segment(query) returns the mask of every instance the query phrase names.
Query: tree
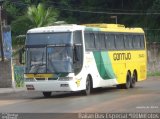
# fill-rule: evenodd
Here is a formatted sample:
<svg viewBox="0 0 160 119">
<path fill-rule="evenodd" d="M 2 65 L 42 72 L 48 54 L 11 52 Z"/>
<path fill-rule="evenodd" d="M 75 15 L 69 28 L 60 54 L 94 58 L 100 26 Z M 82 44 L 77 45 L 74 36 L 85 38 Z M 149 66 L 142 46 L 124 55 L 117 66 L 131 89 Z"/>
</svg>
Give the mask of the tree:
<svg viewBox="0 0 160 119">
<path fill-rule="evenodd" d="M 27 14 L 28 19 L 31 21 L 33 27 L 39 27 L 44 26 L 53 25 L 56 20 L 57 16 L 57 12 L 54 10 L 52 10 L 52 8 L 45 9 L 44 5 L 40 3 L 37 7 L 34 5 L 28 7 Z"/>
<path fill-rule="evenodd" d="M 26 34 L 27 30 L 32 28 L 39 27 L 47 26 L 52 25 L 54 24 L 56 20 L 58 15 L 57 11 L 52 8 L 50 8 L 50 7 L 46 9 L 43 4 L 39 3 L 37 6 L 33 5 L 28 7 L 27 10 L 26 14 L 22 16 L 17 16 L 17 18 L 13 21 L 12 22 L 11 27 L 12 25 L 12 29 L 13 39 L 14 37 L 13 42 L 14 44 L 18 44 L 22 41 L 18 41 L 18 39 L 16 39 L 17 36 Z"/>
</svg>

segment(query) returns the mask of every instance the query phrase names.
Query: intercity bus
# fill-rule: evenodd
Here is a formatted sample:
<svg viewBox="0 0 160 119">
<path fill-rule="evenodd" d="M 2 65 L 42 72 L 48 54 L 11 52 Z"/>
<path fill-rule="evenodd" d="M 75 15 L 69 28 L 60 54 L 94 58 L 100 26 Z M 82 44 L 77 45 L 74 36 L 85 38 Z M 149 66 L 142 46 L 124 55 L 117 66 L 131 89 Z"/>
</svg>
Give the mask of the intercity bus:
<svg viewBox="0 0 160 119">
<path fill-rule="evenodd" d="M 123 25 L 117 24 L 92 24 L 76 25 L 73 24 L 69 25 L 49 26 L 47 27 L 35 28 L 28 31 L 26 36 L 25 51 L 26 56 L 25 73 L 24 75 L 25 79 L 25 85 L 28 90 L 41 91 L 45 97 L 50 97 L 52 93 L 56 91 L 65 92 L 80 91 L 88 96 L 90 94 L 93 88 L 105 87 L 110 86 L 116 86 L 120 88 L 134 88 L 136 82 L 141 81 L 146 79 L 147 66 L 147 62 L 146 43 L 144 32 L 141 28 L 127 28 Z"/>
</svg>

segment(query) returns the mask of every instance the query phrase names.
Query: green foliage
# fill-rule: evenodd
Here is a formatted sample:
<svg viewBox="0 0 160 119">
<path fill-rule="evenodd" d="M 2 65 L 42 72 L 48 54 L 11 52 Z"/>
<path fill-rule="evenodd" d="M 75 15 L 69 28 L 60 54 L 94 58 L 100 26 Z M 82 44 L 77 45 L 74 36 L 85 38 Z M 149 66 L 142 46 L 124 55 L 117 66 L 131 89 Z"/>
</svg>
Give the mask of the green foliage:
<svg viewBox="0 0 160 119">
<path fill-rule="evenodd" d="M 58 12 L 54 9 L 50 7 L 45 7 L 44 4 L 40 3 L 37 6 L 35 5 L 28 6 L 25 10 L 20 8 L 18 8 L 13 4 L 8 1 L 6 1 L 5 4 L 6 10 L 11 20 L 10 23 L 11 21 L 12 32 L 13 46 L 18 45 L 23 45 L 24 43 L 25 38 L 16 38 L 20 35 L 25 35 L 27 31 L 28 30 L 35 27 L 40 27 L 44 26 L 53 25 L 57 18 L 58 14 Z M 25 4 L 26 3 L 30 3 L 32 1 L 30 0 L 23 0 Z"/>
<path fill-rule="evenodd" d="M 151 76 L 160 76 L 160 71 L 155 71 L 157 72 L 148 72 L 148 74 L 146 75 Z"/>
<path fill-rule="evenodd" d="M 160 0 L 135 0 L 121 0 L 98 0 L 100 1 L 94 0 L 23 0 L 16 2 L 9 0 L 5 0 L 4 5 L 4 7 L 7 12 L 8 20 L 10 24 L 11 22 L 12 28 L 12 33 L 14 37 L 19 36 L 17 35 L 25 34 L 28 29 L 35 27 L 45 26 L 49 25 L 53 25 L 55 21 L 59 20 L 61 21 L 65 21 L 68 23 L 82 24 L 89 23 L 115 23 L 115 21 L 109 17 L 113 16 L 111 15 L 116 15 L 118 19 L 118 24 L 123 24 L 128 27 L 141 27 L 145 29 L 159 29 L 160 25 L 159 18 L 160 20 L 160 15 L 144 15 L 146 14 L 140 15 L 131 15 L 111 14 L 114 13 L 159 13 L 160 9 Z M 153 41 L 159 42 L 160 31 L 158 30 L 148 30 L 146 31 L 147 39 L 151 42 L 155 42 Z M 94 13 L 96 12 L 101 12 L 99 13 Z M 89 12 L 84 12 L 87 11 Z M 105 13 L 100 13 L 103 12 Z"/>
<path fill-rule="evenodd" d="M 31 22 L 32 27 L 40 27 L 44 26 L 53 25 L 56 20 L 57 15 L 57 11 L 56 13 L 52 8 L 45 9 L 44 5 L 42 4 L 38 4 L 37 8 L 35 5 L 29 6 L 27 12 L 27 16 Z"/>
<path fill-rule="evenodd" d="M 19 11 L 14 4 L 10 3 L 9 0 L 7 0 L 3 3 L 5 4 L 3 5 L 7 14 L 8 19 L 8 23 L 11 24 L 12 21 L 16 19 L 16 17 L 20 12 Z"/>
<path fill-rule="evenodd" d="M 23 87 L 24 85 L 24 67 L 22 66 L 14 66 L 14 80 L 15 78 L 16 87 Z"/>
<path fill-rule="evenodd" d="M 13 46 L 19 45 L 23 45 L 24 43 L 24 38 L 16 38 L 20 35 L 22 35 L 26 34 L 27 30 L 31 28 L 30 24 L 31 24 L 30 20 L 27 20 L 29 19 L 25 16 L 20 16 L 15 20 L 13 21 L 11 25 L 12 27 L 12 35 L 13 43 L 12 41 Z"/>
</svg>

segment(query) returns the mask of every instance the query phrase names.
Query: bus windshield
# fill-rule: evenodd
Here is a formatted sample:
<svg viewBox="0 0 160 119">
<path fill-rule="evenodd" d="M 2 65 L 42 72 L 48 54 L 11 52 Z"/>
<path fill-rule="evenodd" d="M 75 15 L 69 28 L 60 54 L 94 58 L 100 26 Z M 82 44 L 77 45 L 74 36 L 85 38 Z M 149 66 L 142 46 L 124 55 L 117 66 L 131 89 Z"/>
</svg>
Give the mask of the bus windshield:
<svg viewBox="0 0 160 119">
<path fill-rule="evenodd" d="M 27 61 L 25 73 L 35 73 L 33 74 L 42 73 L 67 73 L 72 72 L 72 64 L 73 66 L 72 57 L 73 53 L 71 43 L 71 34 L 67 33 L 66 34 L 62 33 L 54 33 L 52 34 L 34 34 L 28 35 L 26 43 L 26 52 L 27 54 L 26 58 Z M 55 38 L 54 36 L 55 34 Z M 66 35 L 66 39 L 65 37 Z"/>
</svg>

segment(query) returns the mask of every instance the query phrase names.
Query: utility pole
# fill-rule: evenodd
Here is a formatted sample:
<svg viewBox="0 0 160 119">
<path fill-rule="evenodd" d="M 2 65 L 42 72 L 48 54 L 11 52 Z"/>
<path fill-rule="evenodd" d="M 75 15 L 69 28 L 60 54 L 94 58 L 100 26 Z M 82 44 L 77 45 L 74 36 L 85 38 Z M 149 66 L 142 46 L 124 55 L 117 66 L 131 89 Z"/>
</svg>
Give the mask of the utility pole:
<svg viewBox="0 0 160 119">
<path fill-rule="evenodd" d="M 4 1 L 5 0 L 0 0 L 0 43 L 1 47 L 0 45 L 1 51 L 1 55 L 2 61 L 4 61 L 4 57 L 3 46 L 3 35 L 2 22 L 2 5 Z"/>
</svg>

